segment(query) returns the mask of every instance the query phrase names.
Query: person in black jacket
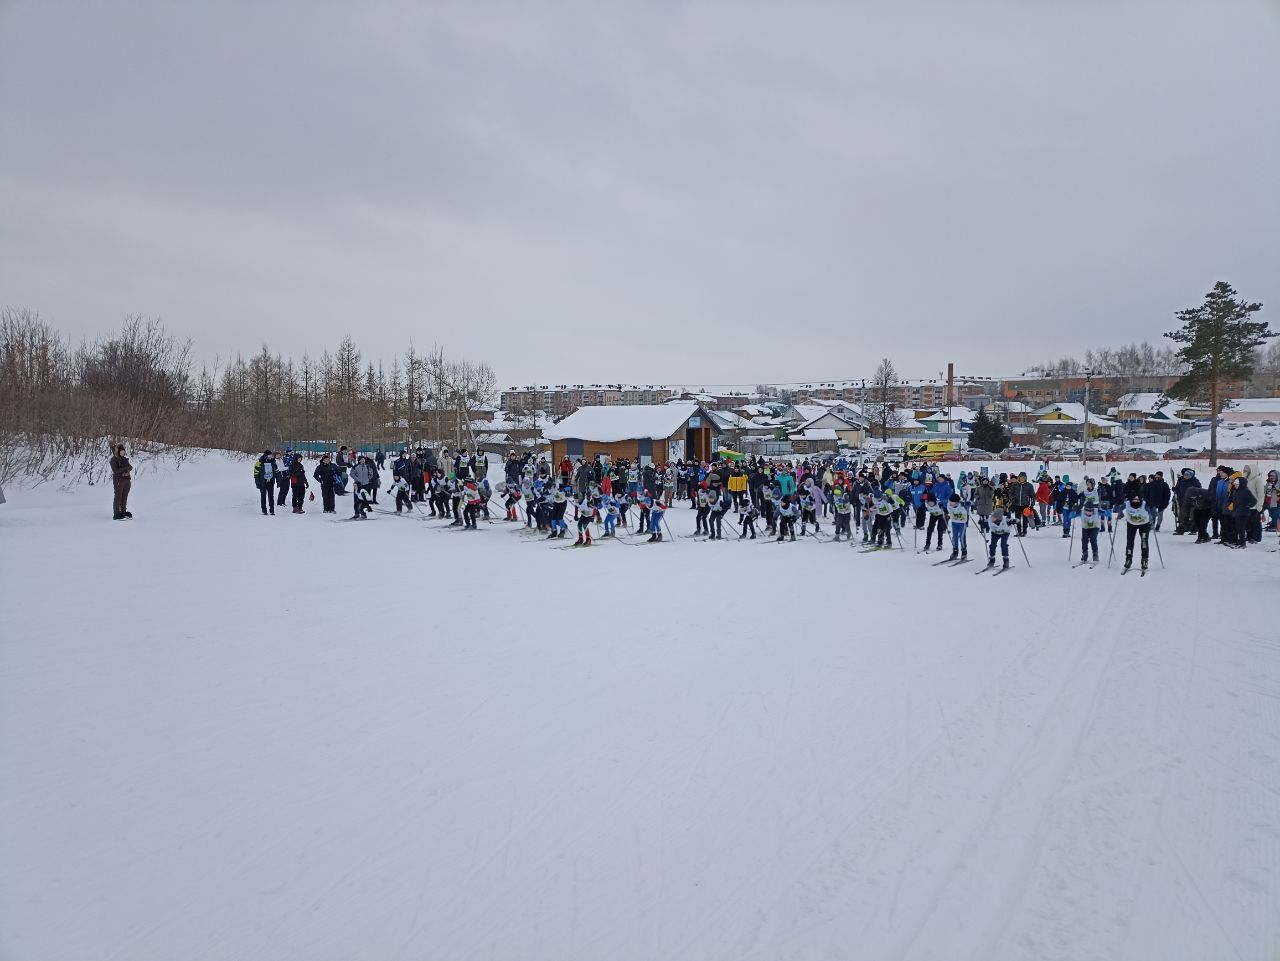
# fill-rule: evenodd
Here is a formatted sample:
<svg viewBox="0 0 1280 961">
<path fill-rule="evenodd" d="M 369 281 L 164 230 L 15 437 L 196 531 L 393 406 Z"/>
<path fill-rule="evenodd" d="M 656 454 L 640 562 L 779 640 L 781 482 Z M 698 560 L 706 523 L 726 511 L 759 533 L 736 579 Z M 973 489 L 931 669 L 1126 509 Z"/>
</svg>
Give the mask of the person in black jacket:
<svg viewBox="0 0 1280 961">
<path fill-rule="evenodd" d="M 1131 472 L 1128 479 L 1124 483 L 1123 489 L 1124 499 L 1127 502 L 1136 497 L 1142 499 L 1144 494 L 1142 481 L 1140 481 L 1137 474 Z"/>
<path fill-rule="evenodd" d="M 1008 489 L 1008 502 L 1006 506 L 1016 521 L 1017 527 L 1017 536 L 1022 537 L 1026 535 L 1028 520 L 1028 510 L 1034 510 L 1035 490 L 1032 484 L 1027 480 L 1026 472 L 1020 472 L 1016 480 L 1011 480 Z"/>
<path fill-rule="evenodd" d="M 1153 516 L 1153 530 L 1160 531 L 1164 511 L 1169 507 L 1172 495 L 1171 489 L 1165 480 L 1162 471 L 1156 471 L 1150 478 L 1146 486 L 1145 500 Z"/>
<path fill-rule="evenodd" d="M 324 513 L 336 513 L 335 498 L 335 484 L 337 473 L 337 468 L 331 461 L 330 457 L 327 453 L 322 455 L 320 461 L 313 473 L 314 479 L 320 484 L 322 496 L 322 508 Z"/>
<path fill-rule="evenodd" d="M 288 475 L 289 486 L 292 494 L 292 511 L 296 514 L 304 513 L 303 504 L 309 484 L 301 454 L 295 454 L 289 468 Z"/>
<path fill-rule="evenodd" d="M 277 495 L 276 506 L 284 507 L 289 488 L 288 479 L 289 469 L 294 458 L 294 451 L 290 448 L 285 451 L 283 455 L 277 454 L 278 469 L 275 474 Z"/>
<path fill-rule="evenodd" d="M 255 483 L 260 492 L 260 497 L 262 513 L 274 515 L 276 505 L 274 495 L 277 477 L 280 473 L 272 451 L 267 448 L 259 459 L 255 462 L 253 474 Z"/>
<path fill-rule="evenodd" d="M 132 468 L 123 445 L 118 445 L 109 463 L 112 475 L 114 496 L 113 501 L 113 520 L 131 519 L 133 515 L 128 509 L 128 498 L 131 485 Z"/>
<path fill-rule="evenodd" d="M 1173 491 L 1173 500 L 1175 511 L 1175 535 L 1180 535 L 1191 532 L 1193 528 L 1193 516 L 1192 500 L 1190 495 L 1192 490 L 1202 487 L 1192 468 L 1184 468 L 1174 486 Z"/>
</svg>

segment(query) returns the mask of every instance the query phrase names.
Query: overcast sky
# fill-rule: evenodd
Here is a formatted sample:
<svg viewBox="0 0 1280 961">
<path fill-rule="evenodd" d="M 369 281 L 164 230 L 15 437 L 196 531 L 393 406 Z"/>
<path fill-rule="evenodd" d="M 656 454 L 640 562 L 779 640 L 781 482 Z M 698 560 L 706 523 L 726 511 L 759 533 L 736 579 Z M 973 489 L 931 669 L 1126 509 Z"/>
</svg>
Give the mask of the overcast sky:
<svg viewBox="0 0 1280 961">
<path fill-rule="evenodd" d="M 564 382 L 727 383 L 869 377 L 883 354 L 907 376 L 934 377 L 952 359 L 963 374 L 1016 373 L 1038 360 L 1161 334 L 1219 278 L 1230 280 L 1280 327 L 1280 12 L 1276 0 L 941 3 L 381 3 L 0 0 L 0 305 L 29 307 L 74 336 L 107 333 L 129 312 L 159 317 L 207 358 L 269 346 L 286 354 L 318 353 L 350 331 L 367 357 L 391 358 L 410 341 L 492 364 L 502 385 Z"/>
</svg>

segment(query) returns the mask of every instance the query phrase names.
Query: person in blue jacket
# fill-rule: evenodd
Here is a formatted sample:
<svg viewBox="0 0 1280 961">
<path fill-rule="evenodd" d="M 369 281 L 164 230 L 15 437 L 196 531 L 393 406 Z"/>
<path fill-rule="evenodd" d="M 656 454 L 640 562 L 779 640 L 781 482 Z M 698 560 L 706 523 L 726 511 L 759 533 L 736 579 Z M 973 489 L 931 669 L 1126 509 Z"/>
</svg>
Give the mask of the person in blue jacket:
<svg viewBox="0 0 1280 961">
<path fill-rule="evenodd" d="M 1210 483 L 1209 489 L 1211 494 L 1210 507 L 1212 527 L 1212 539 L 1221 541 L 1222 521 L 1226 510 L 1231 470 L 1228 466 L 1220 465 L 1217 469 L 1214 479 Z"/>
</svg>

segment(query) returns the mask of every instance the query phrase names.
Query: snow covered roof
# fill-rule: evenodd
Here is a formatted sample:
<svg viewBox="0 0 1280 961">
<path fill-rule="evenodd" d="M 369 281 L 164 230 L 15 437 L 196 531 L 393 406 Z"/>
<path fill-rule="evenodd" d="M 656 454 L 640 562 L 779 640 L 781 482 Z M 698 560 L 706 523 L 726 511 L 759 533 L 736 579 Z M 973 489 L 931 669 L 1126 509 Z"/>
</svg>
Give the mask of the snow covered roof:
<svg viewBox="0 0 1280 961">
<path fill-rule="evenodd" d="M 582 407 L 556 424 L 544 429 L 544 439 L 551 441 L 571 438 L 603 442 L 611 442 L 636 439 L 664 439 L 674 435 L 692 416 L 703 416 L 704 424 L 718 433 L 721 429 L 695 400 L 657 405 L 597 406 Z"/>
<path fill-rule="evenodd" d="M 1042 418 L 1055 412 L 1059 412 L 1074 420 L 1082 421 L 1085 414 L 1084 404 L 1077 402 L 1063 402 L 1050 404 L 1033 412 L 1038 416 Z"/>
<path fill-rule="evenodd" d="M 709 411 L 709 416 L 724 430 L 739 430 L 750 429 L 753 425 L 752 421 L 748 420 L 733 412 L 727 411 Z"/>
<path fill-rule="evenodd" d="M 811 426 L 824 421 L 834 420 L 843 425 L 850 430 L 856 430 L 863 426 L 855 421 L 852 415 L 832 410 L 815 417 L 801 425 L 801 430 L 825 429 Z M 834 425 L 830 430 L 838 430 L 843 428 Z"/>
<path fill-rule="evenodd" d="M 810 441 L 815 441 L 834 442 L 838 441 L 837 430 L 829 428 L 814 428 L 810 429 L 803 429 L 789 432 L 788 436 L 792 439 L 796 439 Z"/>
<path fill-rule="evenodd" d="M 990 407 L 998 410 L 1002 410 L 1007 413 L 1028 413 L 1032 412 L 1032 408 L 1023 402 L 1014 400 L 1004 400 L 991 403 Z"/>
<path fill-rule="evenodd" d="M 1035 423 L 1049 426 L 1080 426 L 1084 424 L 1083 405 L 1075 405 L 1081 407 L 1080 415 L 1059 418 L 1041 417 Z M 1096 414 L 1090 414 L 1088 421 L 1091 427 L 1120 427 L 1119 422 Z"/>
<path fill-rule="evenodd" d="M 1226 410 L 1234 413 L 1245 412 L 1260 417 L 1266 415 L 1280 415 L 1280 397 L 1272 397 L 1268 398 L 1243 398 L 1229 402 Z"/>
<path fill-rule="evenodd" d="M 970 422 L 977 419 L 978 413 L 963 405 L 956 404 L 948 408 L 944 407 L 933 413 L 916 419 L 922 421 L 945 422 Z"/>
<path fill-rule="evenodd" d="M 1158 408 L 1163 395 L 1158 392 L 1139 392 L 1122 395 L 1117 401 L 1115 406 L 1118 411 L 1139 411 L 1145 413 L 1154 413 Z"/>
<path fill-rule="evenodd" d="M 771 416 L 773 412 L 771 408 L 760 404 L 748 404 L 736 408 L 735 411 L 748 417 Z"/>
</svg>

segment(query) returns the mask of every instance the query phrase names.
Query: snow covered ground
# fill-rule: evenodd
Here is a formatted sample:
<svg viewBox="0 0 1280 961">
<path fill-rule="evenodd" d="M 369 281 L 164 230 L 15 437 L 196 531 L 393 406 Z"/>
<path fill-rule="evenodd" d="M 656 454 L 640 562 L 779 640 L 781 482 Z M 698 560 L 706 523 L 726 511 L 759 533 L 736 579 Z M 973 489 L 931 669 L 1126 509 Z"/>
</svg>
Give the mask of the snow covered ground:
<svg viewBox="0 0 1280 961">
<path fill-rule="evenodd" d="M 1027 959 L 1275 959 L 1280 951 L 1280 554 L 1199 546 L 1166 530 L 1150 577 L 1068 567 L 1067 544 L 1054 532 L 1029 537 L 1010 574 L 974 576 L 976 562 L 949 570 L 911 552 L 866 555 L 833 543 L 675 543 L 559 551 L 499 524 L 455 534 L 407 517 L 338 524 L 318 513 L 261 517 L 247 462 L 209 456 L 174 471 L 141 472 L 134 481 L 132 522 L 111 522 L 109 488 L 12 490 L 0 513 L 0 571 L 5 617 L 0 646 L 0 957 L 8 961 L 530 959 L 761 959 Z M 668 513 L 677 535 L 693 527 L 690 510 Z"/>
</svg>

